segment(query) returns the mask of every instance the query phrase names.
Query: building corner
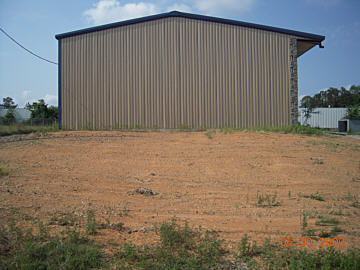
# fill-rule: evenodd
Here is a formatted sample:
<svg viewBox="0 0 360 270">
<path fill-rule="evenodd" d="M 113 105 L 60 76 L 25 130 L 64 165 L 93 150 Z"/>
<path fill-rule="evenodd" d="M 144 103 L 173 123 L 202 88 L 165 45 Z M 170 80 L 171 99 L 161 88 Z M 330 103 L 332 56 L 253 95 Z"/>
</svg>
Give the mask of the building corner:
<svg viewBox="0 0 360 270">
<path fill-rule="evenodd" d="M 61 91 L 61 39 L 59 39 L 58 42 L 58 119 L 59 129 L 62 129 L 62 116 Z"/>
<path fill-rule="evenodd" d="M 298 77 L 297 56 L 297 39 L 295 38 L 291 38 L 290 41 L 290 121 L 291 125 L 295 125 L 298 124 Z"/>
</svg>

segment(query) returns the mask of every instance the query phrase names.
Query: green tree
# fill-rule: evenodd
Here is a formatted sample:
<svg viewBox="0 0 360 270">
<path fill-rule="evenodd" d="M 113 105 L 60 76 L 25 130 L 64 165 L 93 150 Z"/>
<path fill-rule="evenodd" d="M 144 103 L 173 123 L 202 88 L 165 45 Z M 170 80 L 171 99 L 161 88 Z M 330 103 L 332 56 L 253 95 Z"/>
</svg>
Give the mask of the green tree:
<svg viewBox="0 0 360 270">
<path fill-rule="evenodd" d="M 30 111 L 31 111 L 31 118 L 34 119 L 42 119 L 47 118 L 58 119 L 58 108 L 54 106 L 52 106 L 48 107 L 48 106 L 43 99 L 39 99 L 38 102 L 34 102 L 31 104 L 27 103 L 25 107 L 27 109 Z"/>
<path fill-rule="evenodd" d="M 16 121 L 15 117 L 14 112 L 15 109 L 10 107 L 11 108 L 8 108 L 6 113 L 4 117 L 1 117 L 1 120 L 3 124 L 8 125 L 15 123 Z"/>
<path fill-rule="evenodd" d="M 48 109 L 48 118 L 57 119 L 58 119 L 58 117 L 59 111 L 57 106 L 49 106 Z"/>
<path fill-rule="evenodd" d="M 14 101 L 13 98 L 9 97 L 5 97 L 7 98 L 3 98 L 3 103 L 0 105 L 3 105 L 7 110 L 5 116 L 0 119 L 3 124 L 8 125 L 14 123 L 15 123 L 16 119 L 15 120 L 14 110 L 17 106 Z"/>
<path fill-rule="evenodd" d="M 310 96 L 306 96 L 302 98 L 301 103 L 301 107 L 304 108 L 315 107 L 315 102 L 313 97 Z"/>
<path fill-rule="evenodd" d="M 353 107 L 348 107 L 347 110 L 345 118 L 355 120 L 360 120 L 360 106 L 351 106 Z"/>
<path fill-rule="evenodd" d="M 349 90 L 350 96 L 348 99 L 352 99 L 352 103 L 355 105 L 360 105 L 360 85 L 358 86 L 352 85 Z"/>
<path fill-rule="evenodd" d="M 0 105 L 2 105 L 7 109 L 13 108 L 14 110 L 17 106 L 17 103 L 16 105 L 13 99 L 14 98 L 9 97 L 5 97 L 7 98 L 3 98 L 3 104 Z"/>
</svg>

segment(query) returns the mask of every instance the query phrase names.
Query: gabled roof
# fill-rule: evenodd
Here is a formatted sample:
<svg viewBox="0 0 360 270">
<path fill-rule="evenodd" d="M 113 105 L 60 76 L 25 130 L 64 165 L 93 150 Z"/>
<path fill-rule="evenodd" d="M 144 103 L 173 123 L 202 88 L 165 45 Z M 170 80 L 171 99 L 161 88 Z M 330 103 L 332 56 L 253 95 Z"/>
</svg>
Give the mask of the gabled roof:
<svg viewBox="0 0 360 270">
<path fill-rule="evenodd" d="M 308 33 L 297 31 L 274 27 L 239 21 L 233 20 L 194 14 L 186 13 L 175 11 L 154 15 L 138 18 L 109 24 L 88 28 L 56 35 L 55 37 L 59 40 L 63 38 L 89 33 L 122 26 L 155 20 L 171 17 L 179 17 L 192 19 L 219 23 L 240 26 L 274 32 L 295 36 L 307 41 L 312 42 L 316 44 L 320 44 L 325 38 L 324 36 Z"/>
</svg>

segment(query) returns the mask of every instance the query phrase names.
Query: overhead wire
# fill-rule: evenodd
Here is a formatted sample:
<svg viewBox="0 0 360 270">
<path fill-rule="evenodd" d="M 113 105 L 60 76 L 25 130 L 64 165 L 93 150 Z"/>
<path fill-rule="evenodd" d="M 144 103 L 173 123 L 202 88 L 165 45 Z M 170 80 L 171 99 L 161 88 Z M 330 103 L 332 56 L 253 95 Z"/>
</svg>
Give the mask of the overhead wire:
<svg viewBox="0 0 360 270">
<path fill-rule="evenodd" d="M 3 29 L 0 26 L 0 31 L 4 33 L 6 36 L 23 49 L 25 50 L 36 57 L 40 58 L 40 59 L 50 63 L 53 64 L 58 65 L 58 63 L 51 61 L 40 56 L 26 48 L 17 41 L 12 37 Z M 81 101 L 82 100 L 79 100 L 80 106 L 82 106 L 86 111 L 88 110 L 87 106 L 84 106 Z M 74 94 L 70 92 L 70 95 L 76 100 L 78 99 L 72 95 Z M 93 115 L 94 117 L 94 112 Z"/>
<path fill-rule="evenodd" d="M 0 31 L 4 34 L 15 43 L 23 49 L 34 56 L 42 60 L 52 64 L 58 65 L 58 63 L 52 61 L 42 57 L 38 55 L 30 50 L 26 48 L 12 37 L 2 28 L 0 26 Z"/>
</svg>

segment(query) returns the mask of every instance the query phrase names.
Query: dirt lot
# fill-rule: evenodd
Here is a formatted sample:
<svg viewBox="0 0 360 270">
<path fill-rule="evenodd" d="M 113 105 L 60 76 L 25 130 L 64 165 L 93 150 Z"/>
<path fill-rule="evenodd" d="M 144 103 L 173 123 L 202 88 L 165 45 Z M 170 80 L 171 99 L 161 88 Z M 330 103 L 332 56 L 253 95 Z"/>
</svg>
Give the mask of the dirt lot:
<svg viewBox="0 0 360 270">
<path fill-rule="evenodd" d="M 258 132 L 235 132 L 231 134 L 215 133 L 208 136 L 203 132 L 57 132 L 41 139 L 11 142 L 7 138 L 0 141 L 1 165 L 11 167 L 11 174 L 0 178 L 0 223 L 7 223 L 10 217 L 15 217 L 18 223 L 26 227 L 38 220 L 51 224 L 54 230 L 64 229 L 58 223 L 50 222 L 52 218 L 70 214 L 83 227 L 87 210 L 94 209 L 98 222 L 114 224 L 124 222 L 124 228 L 121 232 L 110 227 L 99 231 L 95 239 L 114 242 L 131 241 L 137 243 L 150 243 L 156 238 L 152 230 L 153 225 L 170 220 L 175 216 L 182 221 L 187 220 L 192 227 L 218 231 L 229 249 L 235 248 L 246 232 L 253 241 L 263 242 L 266 237 L 279 244 L 282 237 L 300 238 L 303 230 L 314 230 L 313 247 L 319 247 L 320 241 L 318 236 L 321 231 L 329 232 L 335 225 L 318 222 L 323 218 L 334 218 L 340 223 L 336 226 L 344 231 L 337 235 L 345 238 L 345 248 L 359 246 L 360 232 L 360 139 L 333 137 L 318 137 Z M 307 227 L 302 220 L 303 214 L 307 214 Z M 145 194 L 149 188 L 154 194 Z M 270 199 L 261 201 L 261 197 Z"/>
</svg>

